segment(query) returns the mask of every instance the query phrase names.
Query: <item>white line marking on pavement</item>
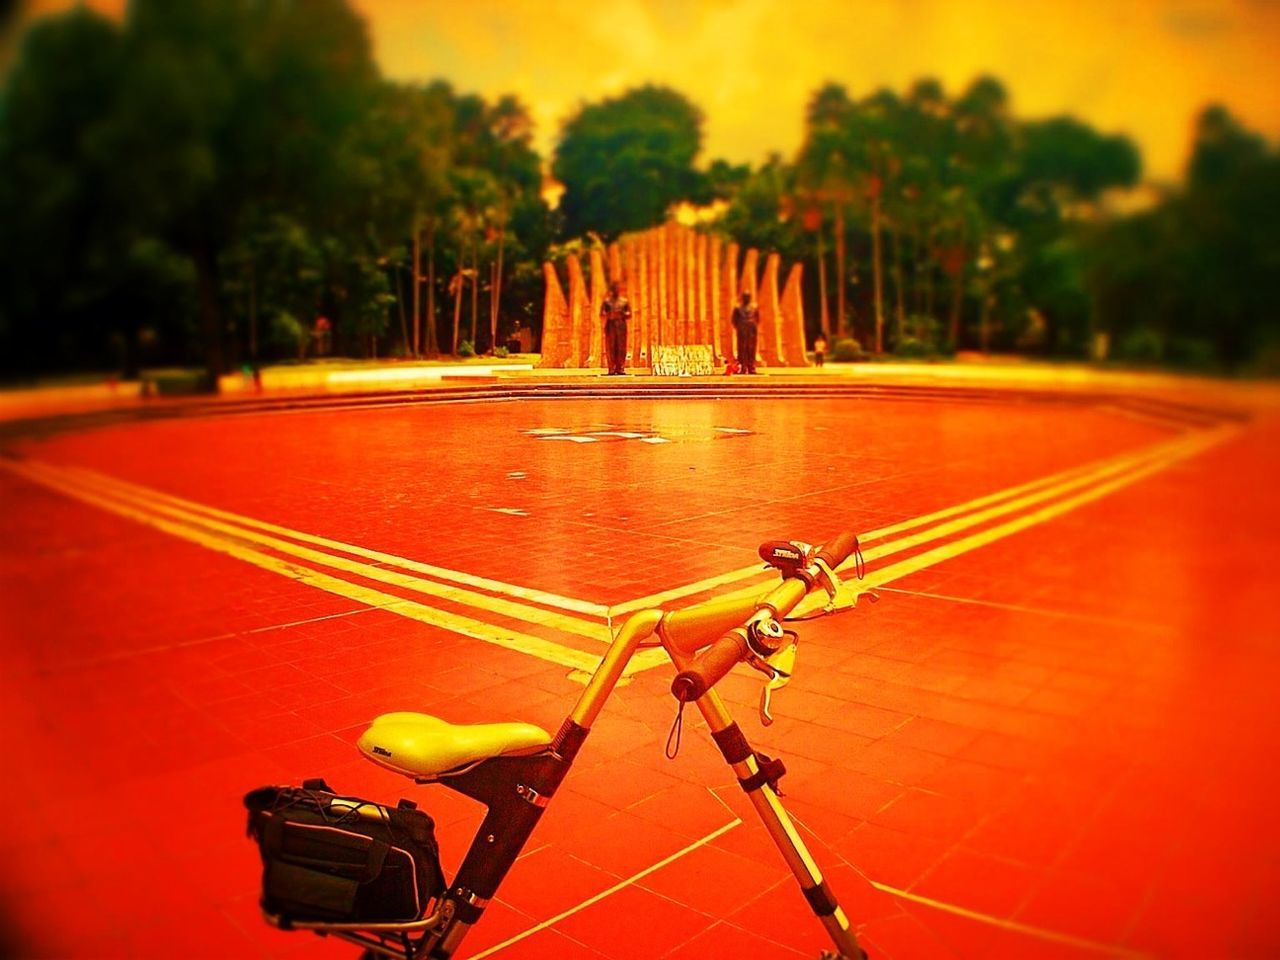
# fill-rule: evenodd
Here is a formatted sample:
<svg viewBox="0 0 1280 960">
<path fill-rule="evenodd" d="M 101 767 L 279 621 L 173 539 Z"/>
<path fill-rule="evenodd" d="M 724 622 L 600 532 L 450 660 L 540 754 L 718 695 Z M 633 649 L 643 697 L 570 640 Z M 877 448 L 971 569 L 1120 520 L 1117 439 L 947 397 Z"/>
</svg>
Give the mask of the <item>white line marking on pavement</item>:
<svg viewBox="0 0 1280 960">
<path fill-rule="evenodd" d="M 481 960 L 540 932 L 630 886 L 649 875 L 704 846 L 742 823 L 741 818 L 736 818 L 732 821 L 658 862 L 621 881 L 605 890 L 558 914 L 493 946 L 471 956 L 471 960 Z"/>
</svg>

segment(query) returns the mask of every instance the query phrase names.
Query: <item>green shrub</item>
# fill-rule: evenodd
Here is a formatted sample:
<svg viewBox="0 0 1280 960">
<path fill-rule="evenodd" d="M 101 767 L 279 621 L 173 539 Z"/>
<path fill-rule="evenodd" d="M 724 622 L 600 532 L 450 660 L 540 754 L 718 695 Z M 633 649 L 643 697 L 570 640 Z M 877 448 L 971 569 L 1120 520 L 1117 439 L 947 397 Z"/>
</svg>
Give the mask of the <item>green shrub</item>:
<svg viewBox="0 0 1280 960">
<path fill-rule="evenodd" d="M 494 349 L 494 358 L 507 358 L 509 354 L 508 348 L 504 346 L 499 346 Z"/>
<path fill-rule="evenodd" d="M 216 384 L 205 370 L 168 370 L 144 374 L 142 378 L 142 391 L 144 396 L 186 396 L 211 393 L 216 392 Z"/>
<path fill-rule="evenodd" d="M 946 341 L 943 325 L 937 318 L 926 314 L 911 314 L 905 318 L 901 339 L 894 349 L 896 355 L 908 357 L 925 357 L 954 354 L 954 346 Z"/>
<path fill-rule="evenodd" d="M 269 343 L 296 355 L 301 360 L 306 354 L 311 332 L 289 311 L 280 311 L 269 318 L 267 332 L 267 339 Z"/>
<path fill-rule="evenodd" d="M 474 345 L 468 340 L 462 340 L 458 348 L 458 356 L 463 358 L 474 357 L 475 353 Z"/>
<path fill-rule="evenodd" d="M 835 340 L 828 354 L 828 359 L 834 362 L 852 362 L 864 359 L 866 355 L 858 341 L 853 338 L 841 338 Z"/>
<path fill-rule="evenodd" d="M 1155 363 L 1162 359 L 1164 352 L 1164 340 L 1159 332 L 1149 327 L 1138 327 L 1124 335 L 1117 346 L 1114 355 L 1118 359 L 1141 363 Z"/>
<path fill-rule="evenodd" d="M 912 336 L 907 336 L 898 342 L 894 351 L 897 356 L 908 358 L 923 358 L 933 356 L 937 353 L 932 344 Z"/>
<path fill-rule="evenodd" d="M 1168 342 L 1165 353 L 1165 358 L 1170 364 L 1194 371 L 1211 371 L 1217 369 L 1217 357 L 1213 342 L 1204 339 L 1188 337 L 1172 337 Z"/>
</svg>

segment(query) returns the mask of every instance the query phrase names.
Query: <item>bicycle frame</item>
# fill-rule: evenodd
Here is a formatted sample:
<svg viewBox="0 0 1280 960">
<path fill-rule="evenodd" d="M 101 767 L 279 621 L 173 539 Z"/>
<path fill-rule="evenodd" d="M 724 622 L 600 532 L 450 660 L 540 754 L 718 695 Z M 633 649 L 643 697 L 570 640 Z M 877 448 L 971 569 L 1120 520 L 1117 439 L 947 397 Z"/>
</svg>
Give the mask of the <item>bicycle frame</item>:
<svg viewBox="0 0 1280 960">
<path fill-rule="evenodd" d="M 450 887 L 427 917 L 409 923 L 327 923 L 293 922 L 268 916 L 277 926 L 335 935 L 359 944 L 375 955 L 412 959 L 449 960 L 482 914 L 533 832 L 543 812 L 570 768 L 597 718 L 637 650 L 655 635 L 678 670 L 686 669 L 698 649 L 720 634 L 763 612 L 792 609 L 805 592 L 804 584 L 786 579 L 768 593 L 726 598 L 679 611 L 644 610 L 634 614 L 623 626 L 549 746 L 533 755 L 491 757 L 454 776 L 418 782 L 439 783 L 483 803 L 488 810 Z M 782 805 L 770 778 L 714 688 L 695 701 L 714 739 L 840 955 L 850 959 L 863 957 L 846 917 Z"/>
</svg>

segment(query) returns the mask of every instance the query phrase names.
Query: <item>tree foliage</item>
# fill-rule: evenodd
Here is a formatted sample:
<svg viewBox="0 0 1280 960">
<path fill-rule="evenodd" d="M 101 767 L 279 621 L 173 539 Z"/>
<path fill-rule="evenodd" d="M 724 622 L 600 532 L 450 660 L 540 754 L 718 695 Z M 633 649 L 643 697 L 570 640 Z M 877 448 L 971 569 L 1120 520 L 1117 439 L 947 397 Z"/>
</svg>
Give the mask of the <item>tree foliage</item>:
<svg viewBox="0 0 1280 960">
<path fill-rule="evenodd" d="M 515 325 L 540 326 L 541 263 L 554 243 L 615 236 L 664 221 L 679 202 L 728 201 L 715 228 L 740 243 L 808 262 L 803 291 L 811 332 L 856 339 L 871 350 L 1020 350 L 1083 357 L 1108 338 L 1115 357 L 1217 368 L 1280 370 L 1280 316 L 1273 278 L 1280 273 L 1280 154 L 1221 105 L 1209 106 L 1198 119 L 1185 182 L 1136 214 L 1117 215 L 1110 197 L 1139 183 L 1142 162 L 1133 144 L 1069 116 L 1022 120 L 1002 82 L 984 75 L 956 93 L 925 76 L 904 89 L 855 92 L 827 83 L 804 106 L 805 141 L 793 157 L 771 156 L 757 166 L 701 161 L 703 115 L 685 96 L 666 87 L 644 86 L 582 107 L 564 124 L 548 169 L 533 147 L 533 120 L 515 95 L 489 99 L 456 91 L 446 82 L 399 84 L 379 76 L 363 21 L 345 0 L 133 1 L 119 23 L 80 7 L 34 23 L 0 94 L 0 368 L 9 374 L 114 364 L 133 374 L 141 363 L 202 363 L 213 373 L 247 362 L 305 355 L 318 345 L 312 333 L 320 316 L 329 320 L 335 352 L 421 354 L 496 349 Z M 542 199 L 547 171 L 565 187 L 557 211 Z"/>
<path fill-rule="evenodd" d="M 560 204 L 566 236 L 580 236 L 592 231 L 606 238 L 661 223 L 672 205 L 682 200 L 706 200 L 709 187 L 693 164 L 701 148 L 702 114 L 686 97 L 666 87 L 644 86 L 595 104 L 586 105 L 564 125 L 552 164 L 552 172 L 565 189 Z"/>
<path fill-rule="evenodd" d="M 936 79 L 922 78 L 901 95 L 885 88 L 856 99 L 840 85 L 828 84 L 814 92 L 806 109 L 806 138 L 792 165 L 774 163 L 767 182 L 789 184 L 777 204 L 783 222 L 799 221 L 810 238 L 803 255 L 816 261 L 815 326 L 889 349 L 924 329 L 936 332 L 935 350 L 969 347 L 1032 347 L 1065 353 L 1085 352 L 1092 320 L 1079 218 L 1093 215 L 1107 190 L 1136 183 L 1140 165 L 1135 147 L 1124 137 L 1103 135 L 1071 117 L 1021 123 L 1010 114 L 1008 94 L 995 78 L 980 77 L 953 99 Z M 762 180 L 751 178 L 738 189 L 725 221 L 732 233 L 763 224 Z M 777 226 L 760 228 L 776 245 L 783 245 Z"/>
<path fill-rule="evenodd" d="M 509 273 L 527 274 L 523 262 L 540 260 L 552 238 L 549 212 L 540 197 L 541 162 L 531 147 L 529 114 L 513 96 L 492 102 L 456 94 L 447 84 L 399 85 L 379 77 L 363 21 L 344 0 L 316 0 L 312 3 L 133 0 L 120 24 L 82 9 L 40 21 L 29 31 L 0 101 L 0 363 L 11 372 L 98 365 L 109 356 L 132 372 L 140 362 L 203 362 L 213 374 L 243 362 L 307 351 L 317 317 L 330 319 L 335 348 L 351 354 L 410 349 L 404 317 L 416 276 L 409 258 L 415 237 L 430 233 L 437 283 L 421 297 L 443 315 L 443 294 L 462 248 L 486 266 L 471 295 L 487 294 L 494 327 L 528 315 L 535 292 L 528 284 L 506 291 L 527 301 L 501 306 L 499 272 L 487 269 L 501 247 Z M 458 175 L 491 184 L 483 210 L 455 193 Z M 485 346 L 497 338 L 485 323 Z"/>
<path fill-rule="evenodd" d="M 1213 104 L 1199 115 L 1185 189 L 1175 192 L 1153 209 L 1109 225 L 1096 236 L 1090 275 L 1098 303 L 1099 323 L 1123 352 L 1126 345 L 1143 345 L 1141 358 L 1200 368 L 1280 374 L 1280 298 L 1275 280 L 1280 271 L 1280 151 L 1243 127 L 1223 106 Z"/>
</svg>

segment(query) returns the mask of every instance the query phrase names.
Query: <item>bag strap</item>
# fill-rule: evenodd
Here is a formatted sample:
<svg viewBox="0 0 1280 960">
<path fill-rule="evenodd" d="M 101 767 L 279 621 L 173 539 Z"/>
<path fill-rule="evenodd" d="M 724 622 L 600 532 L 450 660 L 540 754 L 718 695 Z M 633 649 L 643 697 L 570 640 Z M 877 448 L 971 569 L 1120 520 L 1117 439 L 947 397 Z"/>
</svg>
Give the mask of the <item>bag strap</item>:
<svg viewBox="0 0 1280 960">
<path fill-rule="evenodd" d="M 391 849 L 389 844 L 375 839 L 371 844 L 366 865 L 366 873 L 360 882 L 365 883 L 370 882 L 381 874 L 387 856 Z"/>
<path fill-rule="evenodd" d="M 261 817 L 261 849 L 265 859 L 289 859 L 284 853 L 284 832 L 289 823 L 283 816 L 266 814 Z M 359 878 L 359 883 L 368 883 L 378 877 L 384 869 L 386 860 L 392 848 L 390 844 L 366 835 L 355 834 L 366 837 L 370 842 L 366 857 L 363 876 Z M 308 829 L 308 825 L 295 825 L 299 829 L 304 830 Z"/>
<path fill-rule="evenodd" d="M 260 845 L 264 860 L 280 858 L 283 852 L 283 835 L 284 821 L 282 817 L 263 812 L 258 814 L 255 818 L 257 822 Z"/>
</svg>

